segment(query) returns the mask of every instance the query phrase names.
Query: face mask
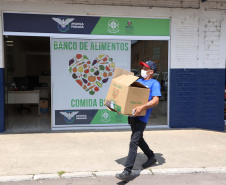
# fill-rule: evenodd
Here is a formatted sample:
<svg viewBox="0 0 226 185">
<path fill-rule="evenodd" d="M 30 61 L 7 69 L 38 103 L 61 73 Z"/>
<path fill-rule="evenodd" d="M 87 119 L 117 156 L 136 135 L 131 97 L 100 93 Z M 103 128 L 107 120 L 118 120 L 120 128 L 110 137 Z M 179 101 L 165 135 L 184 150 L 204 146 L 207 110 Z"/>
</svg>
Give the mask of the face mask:
<svg viewBox="0 0 226 185">
<path fill-rule="evenodd" d="M 141 71 L 141 75 L 144 79 L 145 78 L 148 76 L 147 71 L 146 71 L 142 69 Z"/>
</svg>

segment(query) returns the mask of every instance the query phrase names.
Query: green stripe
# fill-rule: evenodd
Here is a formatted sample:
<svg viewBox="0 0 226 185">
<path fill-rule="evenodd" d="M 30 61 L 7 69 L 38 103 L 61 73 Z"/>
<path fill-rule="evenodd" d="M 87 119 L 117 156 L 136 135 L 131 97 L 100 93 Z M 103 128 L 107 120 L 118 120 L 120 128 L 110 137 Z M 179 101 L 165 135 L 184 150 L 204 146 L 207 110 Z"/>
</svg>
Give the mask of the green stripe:
<svg viewBox="0 0 226 185">
<path fill-rule="evenodd" d="M 148 36 L 169 36 L 170 34 L 170 20 L 168 19 L 158 19 L 138 18 L 125 18 L 105 17 L 101 17 L 91 34 L 96 35 L 127 35 Z M 129 20 L 131 23 L 131 25 L 129 25 Z"/>
<path fill-rule="evenodd" d="M 95 116 L 90 124 L 115 124 L 128 123 L 128 117 L 121 114 L 119 116 L 118 113 L 110 111 L 106 109 L 99 109 Z"/>
</svg>

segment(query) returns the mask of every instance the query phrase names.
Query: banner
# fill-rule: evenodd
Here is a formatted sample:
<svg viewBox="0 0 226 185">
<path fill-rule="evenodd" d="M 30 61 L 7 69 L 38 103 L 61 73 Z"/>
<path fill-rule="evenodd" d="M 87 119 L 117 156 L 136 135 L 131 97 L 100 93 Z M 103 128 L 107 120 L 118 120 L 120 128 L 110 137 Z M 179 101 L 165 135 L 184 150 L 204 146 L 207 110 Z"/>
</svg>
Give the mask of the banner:
<svg viewBox="0 0 226 185">
<path fill-rule="evenodd" d="M 3 13 L 4 28 L 4 32 L 11 32 L 36 33 L 46 33 L 71 34 L 80 34 L 103 35 L 123 35 L 146 36 L 170 36 L 170 19 L 144 18 L 135 18 L 113 17 L 85 16 L 60 15 L 48 14 L 39 14 L 17 13 L 8 13 Z"/>
<path fill-rule="evenodd" d="M 88 40 L 53 38 L 51 40 L 51 65 L 52 91 L 52 113 L 53 127 L 56 126 L 66 125 L 71 126 L 89 124 L 114 124 L 127 123 L 127 117 L 107 110 L 104 103 L 112 78 L 116 66 L 129 71 L 130 70 L 131 52 L 131 41 L 113 40 Z"/>
</svg>

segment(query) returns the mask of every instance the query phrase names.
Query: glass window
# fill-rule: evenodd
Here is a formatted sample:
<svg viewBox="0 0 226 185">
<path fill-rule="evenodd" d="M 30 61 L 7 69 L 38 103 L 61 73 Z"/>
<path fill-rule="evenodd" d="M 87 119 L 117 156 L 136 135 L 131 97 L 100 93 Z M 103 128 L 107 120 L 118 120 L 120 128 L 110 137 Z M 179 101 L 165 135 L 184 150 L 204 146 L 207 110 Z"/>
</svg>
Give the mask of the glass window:
<svg viewBox="0 0 226 185">
<path fill-rule="evenodd" d="M 167 125 L 167 106 L 168 102 L 167 98 L 168 94 L 168 41 L 153 41 L 133 40 L 131 43 L 131 70 L 135 75 L 140 76 L 140 72 L 142 68 L 139 63 L 141 61 L 145 62 L 149 60 L 151 60 L 157 64 L 158 68 L 154 76 L 154 80 L 155 78 L 161 85 L 161 93 L 162 95 L 160 99 L 159 104 L 155 107 L 154 107 L 148 122 L 148 125 Z"/>
</svg>

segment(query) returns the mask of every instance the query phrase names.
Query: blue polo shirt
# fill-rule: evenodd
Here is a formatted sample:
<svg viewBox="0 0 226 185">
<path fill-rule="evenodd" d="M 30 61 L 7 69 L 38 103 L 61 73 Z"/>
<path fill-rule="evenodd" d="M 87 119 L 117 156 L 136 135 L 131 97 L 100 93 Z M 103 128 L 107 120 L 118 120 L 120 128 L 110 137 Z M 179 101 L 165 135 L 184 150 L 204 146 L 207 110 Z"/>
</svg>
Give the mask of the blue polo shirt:
<svg viewBox="0 0 226 185">
<path fill-rule="evenodd" d="M 140 78 L 142 79 L 139 79 L 136 81 L 142 84 L 150 89 L 149 99 L 148 101 L 152 100 L 153 95 L 154 96 L 157 96 L 161 97 L 161 88 L 160 83 L 156 80 L 154 79 L 144 80 L 144 78 Z M 137 118 L 142 121 L 146 123 L 147 123 L 151 113 L 153 109 L 154 108 L 151 108 L 146 110 L 146 114 L 145 116 L 131 117 L 133 118 Z"/>
</svg>

